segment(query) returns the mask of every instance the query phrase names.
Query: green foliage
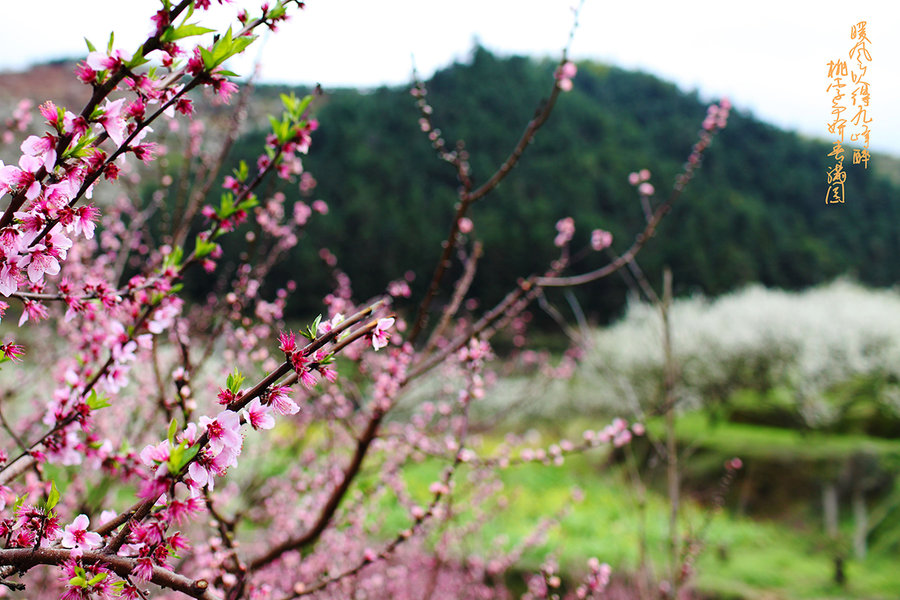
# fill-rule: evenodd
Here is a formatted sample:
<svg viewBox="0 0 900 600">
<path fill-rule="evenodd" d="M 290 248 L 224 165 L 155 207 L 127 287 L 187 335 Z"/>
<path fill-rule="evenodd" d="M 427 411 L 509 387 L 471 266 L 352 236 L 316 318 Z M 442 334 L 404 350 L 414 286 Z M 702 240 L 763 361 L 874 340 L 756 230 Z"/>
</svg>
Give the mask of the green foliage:
<svg viewBox="0 0 900 600">
<path fill-rule="evenodd" d="M 217 39 L 210 50 L 200 47 L 200 52 L 204 65 L 204 69 L 211 72 L 217 67 L 224 63 L 227 59 L 241 53 L 255 40 L 257 36 L 241 36 L 235 39 L 233 37 L 232 30 L 230 26 L 223 36 Z M 194 32 L 187 35 L 196 35 Z"/>
<path fill-rule="evenodd" d="M 237 394 L 240 390 L 245 378 L 238 370 L 236 366 L 233 373 L 229 374 L 226 382 L 228 390 L 232 392 L 233 394 Z"/>
</svg>

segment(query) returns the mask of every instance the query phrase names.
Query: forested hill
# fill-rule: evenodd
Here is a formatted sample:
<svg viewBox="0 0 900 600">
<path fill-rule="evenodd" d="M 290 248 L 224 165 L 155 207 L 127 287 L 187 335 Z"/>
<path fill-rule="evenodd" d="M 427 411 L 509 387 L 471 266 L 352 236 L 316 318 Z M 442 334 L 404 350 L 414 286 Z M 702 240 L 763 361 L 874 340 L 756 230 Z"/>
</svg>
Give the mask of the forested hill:
<svg viewBox="0 0 900 600">
<path fill-rule="evenodd" d="M 890 285 L 900 279 L 899 189 L 870 162 L 868 171 L 848 163 L 845 205 L 824 204 L 829 145 L 777 129 L 737 110 L 707 153 L 700 171 L 638 260 L 652 282 L 658 282 L 664 265 L 672 267 L 677 291 L 717 294 L 751 282 L 787 288 L 800 288 L 846 274 L 873 285 Z M 558 218 L 574 216 L 577 228 L 575 246 L 586 244 L 592 228 L 612 230 L 618 250 L 630 244 L 643 221 L 638 197 L 627 181 L 629 172 L 649 167 L 658 194 L 667 194 L 694 142 L 707 107 L 697 97 L 651 75 L 580 62 L 573 92 L 562 95 L 551 117 L 519 165 L 494 194 L 473 208 L 476 235 L 486 246 L 475 289 L 486 300 L 498 299 L 520 276 L 543 270 L 558 253 L 552 242 Z M 417 285 L 424 286 L 452 217 L 457 183 L 453 168 L 439 161 L 418 125 L 418 114 L 407 87 L 360 91 L 340 90 L 329 93 L 317 112 L 321 125 L 304 165 L 318 178 L 317 196 L 329 201 L 331 214 L 311 228 L 294 265 L 285 265 L 285 275 L 295 276 L 299 265 L 310 265 L 316 249 L 325 245 L 337 255 L 360 297 L 379 292 L 387 282 L 410 268 L 418 274 Z M 466 141 L 476 184 L 482 181 L 504 160 L 551 84 L 554 64 L 521 57 L 501 58 L 477 48 L 467 64 L 456 64 L 437 73 L 427 84 L 434 122 L 451 145 L 459 138 Z M 626 287 L 619 277 L 591 286 L 583 295 L 591 311 L 602 319 L 622 305 Z M 600 265 L 599 257 L 591 257 L 577 269 Z M 261 88 L 262 96 L 284 90 Z"/>
</svg>

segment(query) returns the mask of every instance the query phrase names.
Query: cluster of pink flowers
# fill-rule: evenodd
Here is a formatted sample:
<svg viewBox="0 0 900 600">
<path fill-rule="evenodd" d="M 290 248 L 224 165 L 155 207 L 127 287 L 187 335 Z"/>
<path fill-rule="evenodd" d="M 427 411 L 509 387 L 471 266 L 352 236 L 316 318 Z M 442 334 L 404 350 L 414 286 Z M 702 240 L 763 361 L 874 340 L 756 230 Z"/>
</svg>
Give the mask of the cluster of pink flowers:
<svg viewBox="0 0 900 600">
<path fill-rule="evenodd" d="M 556 69 L 555 76 L 558 88 L 564 92 L 572 91 L 571 90 L 573 86 L 572 80 L 577 73 L 577 68 L 575 64 L 570 61 L 566 61 Z"/>
<path fill-rule="evenodd" d="M 707 114 L 702 124 L 702 128 L 707 131 L 713 131 L 717 129 L 722 129 L 726 127 L 729 114 L 731 108 L 731 104 L 729 98 L 723 98 L 718 105 L 714 104 L 708 107 Z"/>
<path fill-rule="evenodd" d="M 655 192 L 654 186 L 648 182 L 651 176 L 649 169 L 642 169 L 637 172 L 633 172 L 629 174 L 629 183 L 633 186 L 637 186 L 639 194 L 643 196 L 652 196 Z"/>
<path fill-rule="evenodd" d="M 567 245 L 571 240 L 575 231 L 574 219 L 571 217 L 566 217 L 557 221 L 556 226 L 557 234 L 554 240 L 554 245 L 561 248 Z"/>
</svg>

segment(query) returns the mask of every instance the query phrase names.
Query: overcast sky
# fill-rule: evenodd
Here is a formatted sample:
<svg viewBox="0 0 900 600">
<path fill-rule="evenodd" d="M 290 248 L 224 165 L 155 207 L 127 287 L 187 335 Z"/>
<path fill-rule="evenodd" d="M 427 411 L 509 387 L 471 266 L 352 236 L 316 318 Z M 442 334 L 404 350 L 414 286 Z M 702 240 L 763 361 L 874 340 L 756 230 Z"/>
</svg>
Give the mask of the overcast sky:
<svg viewBox="0 0 900 600">
<path fill-rule="evenodd" d="M 727 94 L 738 108 L 747 109 L 766 121 L 816 137 L 828 138 L 826 124 L 830 116 L 830 96 L 827 92 L 826 62 L 849 53 L 851 24 L 866 20 L 872 58 L 867 75 L 871 85 L 871 149 L 900 153 L 900 1 L 877 2 L 764 0 L 752 2 L 632 0 L 628 3 L 586 0 L 571 55 L 649 71 L 688 90 L 697 89 L 705 100 Z M 475 40 L 497 53 L 558 56 L 567 39 L 572 20 L 572 0 L 308 0 L 306 8 L 274 35 L 267 35 L 251 49 L 248 60 L 232 64 L 233 71 L 248 73 L 253 58 L 261 57 L 263 81 L 320 84 L 326 87 L 408 83 L 413 59 L 424 75 L 467 56 Z M 149 17 L 159 7 L 158 0 L 42 0 L 4 3 L 4 33 L 0 40 L 0 69 L 18 69 L 43 60 L 84 54 L 84 36 L 100 47 L 114 29 L 118 46 L 132 51 L 150 30 Z M 235 8 L 219 7 L 210 15 L 217 24 L 225 24 Z M 256 7 L 260 2 L 234 1 L 234 6 Z"/>
</svg>

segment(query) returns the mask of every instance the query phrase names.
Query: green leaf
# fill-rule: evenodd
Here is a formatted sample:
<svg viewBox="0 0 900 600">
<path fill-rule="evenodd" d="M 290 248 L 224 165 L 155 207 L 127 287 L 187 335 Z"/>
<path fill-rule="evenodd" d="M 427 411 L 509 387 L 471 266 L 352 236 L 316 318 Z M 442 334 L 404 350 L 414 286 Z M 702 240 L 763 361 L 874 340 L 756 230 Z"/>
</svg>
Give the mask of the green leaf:
<svg viewBox="0 0 900 600">
<path fill-rule="evenodd" d="M 305 96 L 300 102 L 297 106 L 295 110 L 292 115 L 296 120 L 300 120 L 303 116 L 314 97 L 314 96 L 310 94 Z"/>
<path fill-rule="evenodd" d="M 215 64 L 215 60 L 213 54 L 208 50 L 206 48 L 200 47 L 200 51 L 201 57 L 203 61 L 205 70 L 210 71 L 214 68 Z"/>
<path fill-rule="evenodd" d="M 232 393 L 237 394 L 240 390 L 245 377 L 238 371 L 237 367 L 235 367 L 234 372 L 228 375 L 227 380 L 227 387 Z"/>
<path fill-rule="evenodd" d="M 168 468 L 170 473 L 175 474 L 179 473 L 197 454 L 200 450 L 200 446 L 196 445 L 188 447 L 187 442 L 183 440 L 177 447 L 170 449 L 170 456 L 167 462 Z"/>
<path fill-rule="evenodd" d="M 286 9 L 283 5 L 279 5 L 270 10 L 266 15 L 267 18 L 272 19 L 276 19 L 282 17 L 286 13 Z"/>
<path fill-rule="evenodd" d="M 318 329 L 322 319 L 322 315 L 320 313 L 316 318 L 312 324 L 307 326 L 307 331 L 303 336 L 310 340 L 315 340 L 318 334 Z"/>
<path fill-rule="evenodd" d="M 60 498 L 60 495 L 55 485 L 55 482 L 51 481 L 51 489 L 46 502 L 45 505 L 48 511 L 53 509 L 58 503 Z"/>
<path fill-rule="evenodd" d="M 163 42 L 171 42 L 175 41 L 174 34 L 175 36 L 175 28 L 171 25 L 167 25 L 159 39 Z"/>
<path fill-rule="evenodd" d="M 184 461 L 182 465 L 179 470 L 185 465 L 189 463 L 198 453 L 200 449 L 199 445 L 196 444 L 187 448 L 184 453 Z"/>
<path fill-rule="evenodd" d="M 236 179 L 240 181 L 245 181 L 249 174 L 249 169 L 247 164 L 245 160 L 240 160 L 239 167 L 233 170 Z"/>
<path fill-rule="evenodd" d="M 87 583 L 86 579 L 80 576 L 77 576 L 70 579 L 68 583 L 70 586 L 79 587 L 86 587 Z"/>
<path fill-rule="evenodd" d="M 215 30 L 195 24 L 183 24 L 176 28 L 170 25 L 165 30 L 161 37 L 161 41 L 166 42 L 174 42 L 180 39 L 209 33 Z"/>
<path fill-rule="evenodd" d="M 205 239 L 199 235 L 196 237 L 195 248 L 195 254 L 197 258 L 203 258 L 209 255 L 215 250 L 217 245 L 216 243 Z"/>
<path fill-rule="evenodd" d="M 289 94 L 282 93 L 280 96 L 282 103 L 285 108 L 289 113 L 293 111 L 297 104 L 297 100 L 296 96 L 293 92 Z"/>
<path fill-rule="evenodd" d="M 142 54 L 142 50 L 140 49 L 135 52 L 130 61 L 125 66 L 132 69 L 147 63 L 149 60 Z"/>
<path fill-rule="evenodd" d="M 227 69 L 221 69 L 217 71 L 218 76 L 219 75 L 231 77 L 237 77 L 240 75 L 239 74 Z"/>
<path fill-rule="evenodd" d="M 218 215 L 221 220 L 229 217 L 234 213 L 234 195 L 230 192 L 226 192 L 221 195 L 220 204 Z"/>
<path fill-rule="evenodd" d="M 183 445 L 178 446 L 170 449 L 169 457 L 166 463 L 169 473 L 174 474 L 178 473 L 183 463 L 182 462 L 184 450 Z"/>
<path fill-rule="evenodd" d="M 89 52 L 96 52 L 96 48 L 85 36 L 84 40 L 87 46 Z"/>
<path fill-rule="evenodd" d="M 96 140 L 96 136 L 94 136 L 89 133 L 86 133 L 79 138 L 74 146 L 67 148 L 63 155 L 63 159 L 74 157 L 79 158 L 88 156 L 94 152 L 94 148 L 90 145 Z M 60 119 L 59 123 L 63 123 L 63 119 Z"/>
<path fill-rule="evenodd" d="M 97 584 L 106 579 L 108 575 L 107 573 L 99 573 L 92 578 L 86 583 L 90 586 Z"/>
<path fill-rule="evenodd" d="M 177 422 L 175 418 L 173 418 L 169 425 L 168 430 L 167 438 L 169 442 L 171 447 L 175 447 L 175 440 L 174 442 L 175 435 L 177 431 Z"/>
<path fill-rule="evenodd" d="M 231 26 L 225 33 L 225 34 L 214 42 L 213 46 L 207 57 L 201 47 L 201 56 L 204 61 L 204 68 L 211 71 L 223 63 L 229 58 L 244 51 L 255 40 L 257 36 L 241 36 L 234 40 Z"/>
<path fill-rule="evenodd" d="M 280 121 L 270 114 L 268 117 L 273 131 L 277 136 L 277 131 L 280 125 Z"/>
<path fill-rule="evenodd" d="M 111 404 L 107 398 L 99 395 L 95 389 L 92 389 L 91 393 L 87 399 L 86 403 L 91 410 L 95 410 L 111 406 Z"/>
<path fill-rule="evenodd" d="M 245 211 L 249 209 L 259 205 L 259 201 L 255 195 L 250 195 L 239 204 L 238 208 Z"/>
<path fill-rule="evenodd" d="M 108 47 L 107 52 L 110 56 L 112 54 L 114 43 L 114 33 L 115 32 L 111 31 L 108 43 Z"/>
<path fill-rule="evenodd" d="M 184 252 L 180 246 L 173 249 L 171 253 L 165 257 L 164 264 L 164 268 L 175 267 L 180 266 Z"/>
</svg>

